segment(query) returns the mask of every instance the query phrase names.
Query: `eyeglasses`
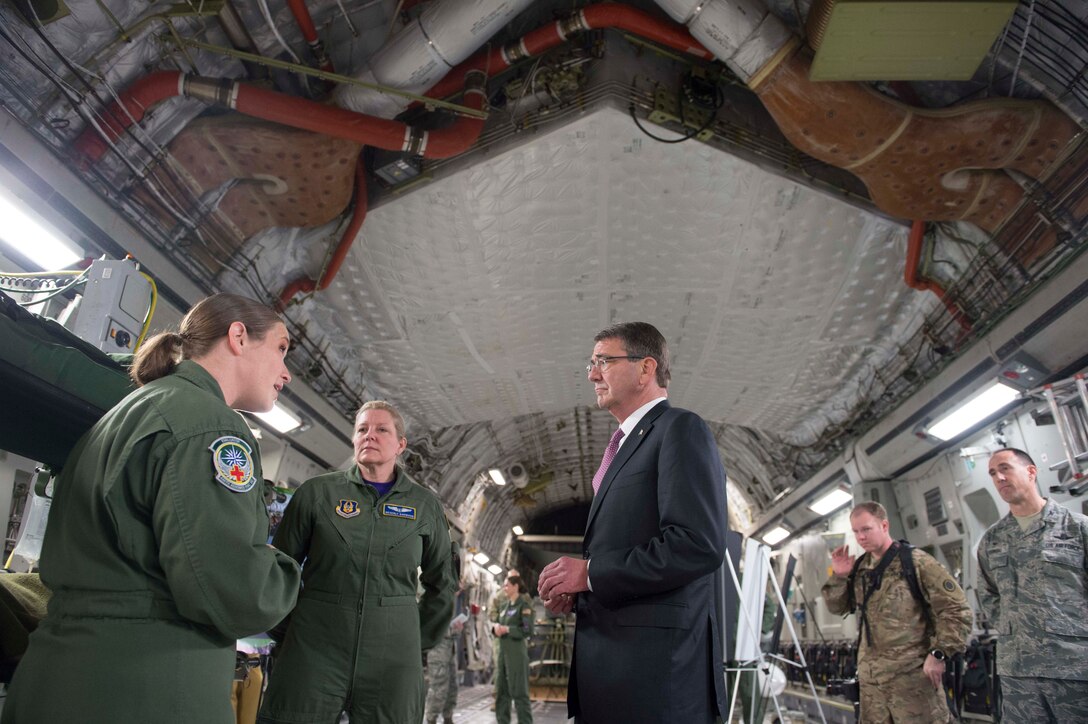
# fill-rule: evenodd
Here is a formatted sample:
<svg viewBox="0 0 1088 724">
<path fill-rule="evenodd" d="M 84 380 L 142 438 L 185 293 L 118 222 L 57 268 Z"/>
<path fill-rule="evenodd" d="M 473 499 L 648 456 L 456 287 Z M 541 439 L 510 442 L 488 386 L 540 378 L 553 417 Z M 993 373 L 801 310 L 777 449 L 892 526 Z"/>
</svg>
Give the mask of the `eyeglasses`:
<svg viewBox="0 0 1088 724">
<path fill-rule="evenodd" d="M 587 372 L 592 372 L 594 367 L 603 373 L 607 368 L 609 363 L 616 360 L 630 360 L 635 361 L 643 359 L 645 357 L 625 355 L 627 356 L 599 356 L 591 359 L 586 367 Z"/>
</svg>

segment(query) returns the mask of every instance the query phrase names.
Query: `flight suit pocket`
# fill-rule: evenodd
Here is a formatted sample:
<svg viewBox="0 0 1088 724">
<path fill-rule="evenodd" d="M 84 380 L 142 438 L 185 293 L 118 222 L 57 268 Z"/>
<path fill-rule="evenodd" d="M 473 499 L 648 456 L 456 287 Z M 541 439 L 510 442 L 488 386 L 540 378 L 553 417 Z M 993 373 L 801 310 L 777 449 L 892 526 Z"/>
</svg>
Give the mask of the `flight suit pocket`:
<svg viewBox="0 0 1088 724">
<path fill-rule="evenodd" d="M 421 536 L 422 526 L 411 526 L 407 531 L 398 531 L 396 537 L 388 544 L 385 556 L 384 569 L 388 571 L 413 570 L 421 564 L 423 553 L 423 540 Z"/>
<path fill-rule="evenodd" d="M 1084 551 L 1078 545 L 1060 548 L 1044 548 L 1041 553 L 1044 584 L 1050 611 L 1044 619 L 1043 624 L 1047 632 L 1060 635 L 1078 637 L 1088 637 L 1088 623 L 1080 611 L 1071 611 L 1070 602 L 1082 598 L 1086 585 L 1086 576 L 1084 566 Z"/>
<path fill-rule="evenodd" d="M 404 595 L 400 596 L 383 596 L 380 600 L 380 606 L 384 607 L 391 606 L 397 606 L 416 605 L 417 601 L 415 595 Z"/>
<path fill-rule="evenodd" d="M 1084 550 L 1077 545 L 1065 544 L 1061 546 L 1052 548 L 1046 547 L 1042 550 L 1042 556 L 1045 562 L 1069 567 L 1078 570 L 1084 570 Z"/>
<path fill-rule="evenodd" d="M 409 538 L 413 536 L 417 536 L 422 526 L 418 524 L 414 525 L 406 526 L 406 529 L 402 531 L 398 531 L 396 535 L 392 536 L 391 541 L 388 545 L 389 550 L 390 549 L 396 548 Z"/>
<path fill-rule="evenodd" d="M 1009 564 L 1009 554 L 1006 552 L 992 552 L 988 558 L 990 573 L 999 589 L 1000 590 L 1014 590 L 1015 582 L 1014 573 Z"/>
</svg>

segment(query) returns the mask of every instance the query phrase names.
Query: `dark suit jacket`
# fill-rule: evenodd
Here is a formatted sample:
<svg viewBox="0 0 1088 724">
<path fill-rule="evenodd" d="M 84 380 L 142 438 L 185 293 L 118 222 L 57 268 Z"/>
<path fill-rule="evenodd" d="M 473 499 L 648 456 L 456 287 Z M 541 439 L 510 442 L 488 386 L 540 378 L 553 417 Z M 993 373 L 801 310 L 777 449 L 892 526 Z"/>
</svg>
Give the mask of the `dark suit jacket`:
<svg viewBox="0 0 1088 724">
<path fill-rule="evenodd" d="M 704 421 L 691 411 L 673 408 L 665 400 L 649 410 L 623 443 L 592 503 L 584 539 L 584 557 L 590 559 L 589 576 L 593 591 L 578 594 L 574 654 L 568 689 L 568 715 L 588 724 L 710 724 L 716 715 L 727 711 L 719 626 L 715 603 L 714 574 L 724 561 L 727 524 L 725 477 L 715 441 Z"/>
</svg>

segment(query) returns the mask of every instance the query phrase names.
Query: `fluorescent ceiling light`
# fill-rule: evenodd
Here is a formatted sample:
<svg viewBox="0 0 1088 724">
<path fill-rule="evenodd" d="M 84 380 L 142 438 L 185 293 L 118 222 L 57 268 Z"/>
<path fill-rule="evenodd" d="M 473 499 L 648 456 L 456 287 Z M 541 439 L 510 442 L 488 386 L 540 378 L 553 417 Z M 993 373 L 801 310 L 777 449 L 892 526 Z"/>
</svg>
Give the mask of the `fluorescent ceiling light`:
<svg viewBox="0 0 1088 724">
<path fill-rule="evenodd" d="M 70 266 L 82 258 L 74 249 L 72 244 L 63 240 L 37 220 L 23 211 L 5 195 L 0 194 L 0 238 L 7 242 L 20 253 L 47 271 L 57 270 Z"/>
<path fill-rule="evenodd" d="M 272 411 L 261 413 L 253 413 L 255 416 L 281 433 L 286 433 L 300 426 L 301 422 L 300 418 L 277 402 L 275 402 Z"/>
<path fill-rule="evenodd" d="M 776 526 L 775 528 L 762 536 L 763 542 L 769 545 L 775 545 L 791 535 L 790 531 L 781 526 Z"/>
<path fill-rule="evenodd" d="M 996 380 L 980 392 L 970 398 L 957 408 L 937 421 L 927 429 L 926 433 L 945 442 L 952 439 L 1013 401 L 1019 396 L 1019 391 Z"/>
<path fill-rule="evenodd" d="M 489 474 L 492 479 L 496 485 L 502 486 L 506 485 L 506 480 L 501 470 L 497 468 L 489 469 Z"/>
<path fill-rule="evenodd" d="M 853 500 L 852 495 L 841 488 L 837 488 L 813 502 L 808 508 L 819 515 L 826 515 L 837 509 L 842 507 Z"/>
<path fill-rule="evenodd" d="M 481 565 L 486 565 L 490 560 L 489 556 L 481 551 L 476 553 L 473 557 L 475 561 Z"/>
<path fill-rule="evenodd" d="M 497 564 L 493 564 L 488 566 L 487 570 L 494 575 L 498 575 L 502 572 L 502 568 Z"/>
<path fill-rule="evenodd" d="M 519 536 L 524 535 L 524 529 L 520 525 L 516 525 L 512 527 L 512 531 L 514 535 Z"/>
</svg>

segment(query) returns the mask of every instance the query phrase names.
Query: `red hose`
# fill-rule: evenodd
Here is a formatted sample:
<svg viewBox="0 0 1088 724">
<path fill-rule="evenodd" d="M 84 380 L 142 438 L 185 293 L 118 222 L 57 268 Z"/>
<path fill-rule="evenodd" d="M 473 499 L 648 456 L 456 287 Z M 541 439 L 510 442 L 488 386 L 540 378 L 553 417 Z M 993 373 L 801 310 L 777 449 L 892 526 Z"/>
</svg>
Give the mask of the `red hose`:
<svg viewBox="0 0 1088 724">
<path fill-rule="evenodd" d="M 909 237 L 904 274 L 905 283 L 911 288 L 921 291 L 929 291 L 935 294 L 942 302 L 947 310 L 966 332 L 970 332 L 973 327 L 962 310 L 950 299 L 942 286 L 937 282 L 927 279 L 919 279 L 917 275 L 917 268 L 922 255 L 925 226 L 925 221 L 915 220 L 912 225 Z"/>
<path fill-rule="evenodd" d="M 465 151 L 475 143 L 484 127 L 485 119 L 461 115 L 451 126 L 426 133 L 426 144 L 422 154 L 424 158 L 449 158 Z M 476 110 L 484 110 L 485 100 L 483 91 L 477 90 L 466 94 L 463 103 L 466 107 Z"/>
<path fill-rule="evenodd" d="M 321 69 L 327 72 L 334 72 L 333 65 L 326 55 L 307 7 L 304 0 L 287 0 L 287 4 L 291 11 L 306 41 L 316 53 Z"/>
<path fill-rule="evenodd" d="M 298 293 L 308 293 L 317 290 L 324 290 L 329 286 L 341 267 L 354 241 L 366 218 L 368 206 L 365 168 L 361 154 L 356 165 L 356 174 L 355 205 L 351 221 L 341 237 L 339 243 L 318 283 L 308 277 L 301 277 L 289 283 L 279 295 L 279 309 L 281 312 Z"/>
<path fill-rule="evenodd" d="M 152 73 L 137 80 L 120 95 L 120 105 L 116 101 L 110 105 L 100 121 L 102 129 L 111 141 L 115 141 L 134 121 L 139 122 L 150 107 L 163 100 L 180 94 L 180 81 L 181 73 L 177 71 L 161 71 Z M 106 152 L 108 145 L 93 128 L 89 127 L 73 142 L 77 152 L 93 161 L 97 161 Z"/>
<path fill-rule="evenodd" d="M 349 140 L 389 150 L 402 150 L 407 128 L 404 123 L 374 117 L 257 87 L 239 84 L 237 86 L 237 99 L 234 108 L 244 114 L 289 126 Z"/>
<path fill-rule="evenodd" d="M 289 126 L 394 151 L 408 150 L 408 140 L 414 131 L 404 123 L 375 117 L 231 81 L 225 81 L 237 95 L 233 108 L 244 114 Z M 183 93 L 185 84 L 178 71 L 164 71 L 151 74 L 137 81 L 121 95 L 120 104 L 111 104 L 101 128 L 111 141 L 116 140 L 128 126 L 141 120 L 148 108 L 158 102 Z M 450 127 L 423 133 L 424 140 L 421 155 L 427 158 L 445 158 L 462 152 L 474 143 L 483 127 L 484 119 L 460 116 Z M 97 162 L 109 147 L 93 128 L 88 128 L 75 140 L 75 148 L 93 162 Z M 482 92 L 468 92 L 465 104 L 479 111 L 485 106 Z"/>
<path fill-rule="evenodd" d="M 585 8 L 580 12 L 584 25 L 591 29 L 613 28 L 626 31 L 673 49 L 702 59 L 713 60 L 713 54 L 704 47 L 682 26 L 632 7 L 616 3 L 600 3 Z M 424 94 L 429 97 L 440 98 L 450 96 L 462 87 L 464 74 L 471 70 L 483 70 L 490 76 L 510 66 L 501 47 L 478 52 L 453 69 Z M 532 31 L 521 39 L 520 44 L 530 56 L 537 55 L 564 42 L 561 32 L 563 21 L 558 21 Z"/>
<path fill-rule="evenodd" d="M 318 36 L 310 14 L 304 0 L 287 0 L 287 4 L 291 11 L 301 31 L 304 38 L 308 43 L 312 43 L 318 40 Z"/>
</svg>

